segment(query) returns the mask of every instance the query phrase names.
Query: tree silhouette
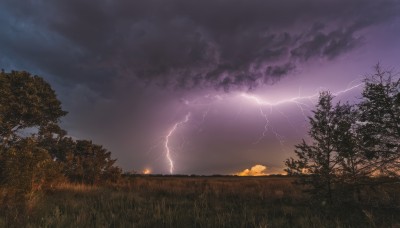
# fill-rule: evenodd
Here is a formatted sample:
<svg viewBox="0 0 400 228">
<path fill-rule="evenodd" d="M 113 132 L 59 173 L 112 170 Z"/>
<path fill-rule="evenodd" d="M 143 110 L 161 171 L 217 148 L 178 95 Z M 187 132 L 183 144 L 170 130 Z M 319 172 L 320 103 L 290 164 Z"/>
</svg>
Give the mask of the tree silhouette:
<svg viewBox="0 0 400 228">
<path fill-rule="evenodd" d="M 310 192 L 319 196 L 328 202 L 332 202 L 332 193 L 334 184 L 336 183 L 338 166 L 340 159 L 339 155 L 337 151 L 335 139 L 339 138 L 340 130 L 338 126 L 346 112 L 342 112 L 344 108 L 339 104 L 335 107 L 333 107 L 332 102 L 333 96 L 328 92 L 321 92 L 318 103 L 315 111 L 313 111 L 314 116 L 309 118 L 311 127 L 310 128 L 309 134 L 313 140 L 313 143 L 308 143 L 304 140 L 296 146 L 295 155 L 296 153 L 298 159 L 288 158 L 285 163 L 287 167 L 286 170 L 289 174 L 296 174 L 301 176 L 300 182 L 311 187 Z"/>
<path fill-rule="evenodd" d="M 311 193 L 321 197 L 329 202 L 333 202 L 333 192 L 342 200 L 355 198 L 358 202 L 362 202 L 362 189 L 367 186 L 371 187 L 376 185 L 398 180 L 400 173 L 400 80 L 395 80 L 391 72 L 382 70 L 378 63 L 375 74 L 366 78 L 361 103 L 354 105 L 337 103 L 334 107 L 332 101 L 332 95 L 327 92 L 321 93 L 313 116 L 309 117 L 310 125 L 309 135 L 313 142 L 307 143 L 304 139 L 301 144 L 297 145 L 295 150 L 296 158 L 290 158 L 285 161 L 286 171 L 289 175 L 300 175 L 299 183 L 306 185 Z"/>
<path fill-rule="evenodd" d="M 114 165 L 116 160 L 111 159 L 111 153 L 99 145 L 94 144 L 90 141 L 84 140 L 75 141 L 67 136 L 67 132 L 58 125 L 60 118 L 67 114 L 61 107 L 61 103 L 56 96 L 50 85 L 38 76 L 34 76 L 24 71 L 12 71 L 8 73 L 1 71 L 0 76 L 0 185 L 14 192 L 24 194 L 41 189 L 62 174 L 70 180 L 93 184 L 108 180 L 116 180 L 122 171 Z M 25 137 L 26 129 L 34 130 L 35 132 Z"/>
<path fill-rule="evenodd" d="M 375 73 L 365 79 L 365 87 L 363 93 L 363 101 L 358 105 L 360 112 L 360 116 L 358 132 L 361 138 L 361 145 L 367 158 L 369 159 L 370 163 L 367 171 L 372 175 L 382 175 L 395 177 L 399 177 L 400 167 L 400 83 L 399 79 L 394 79 L 394 75 L 389 71 L 384 71 L 378 63 L 375 67 Z"/>
</svg>

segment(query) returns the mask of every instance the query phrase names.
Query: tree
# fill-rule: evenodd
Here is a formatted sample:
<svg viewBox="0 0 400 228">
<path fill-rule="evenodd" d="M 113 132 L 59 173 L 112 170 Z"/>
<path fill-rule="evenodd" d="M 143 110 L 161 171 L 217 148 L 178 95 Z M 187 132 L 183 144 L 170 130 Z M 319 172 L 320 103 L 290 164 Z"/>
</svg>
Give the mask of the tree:
<svg viewBox="0 0 400 228">
<path fill-rule="evenodd" d="M 60 118 L 67 114 L 61 107 L 61 103 L 48 83 L 38 76 L 33 76 L 23 71 L 14 71 L 7 73 L 1 70 L 0 77 L 0 186 L 2 191 L 0 207 L 0 211 L 12 214 L 11 218 L 20 219 L 19 215 L 24 214 L 30 204 L 26 203 L 34 198 L 36 192 L 51 185 L 56 181 L 63 180 L 67 177 L 74 181 L 79 181 L 87 183 L 97 183 L 103 180 L 117 180 L 120 175 L 121 171 L 118 167 L 114 166 L 115 160 L 111 159 L 111 153 L 100 146 L 93 144 L 89 141 L 83 140 L 77 142 L 66 136 L 67 132 L 58 125 Z M 26 134 L 33 131 L 27 137 Z"/>
<path fill-rule="evenodd" d="M 391 72 L 382 70 L 379 64 L 377 64 L 373 75 L 366 77 L 364 90 L 362 94 L 363 98 L 362 102 L 358 105 L 360 112 L 360 116 L 358 129 L 358 133 L 361 138 L 361 145 L 369 164 L 365 169 L 370 175 L 381 175 L 395 177 L 399 177 L 400 173 L 400 83 L 399 79 L 395 80 Z"/>
<path fill-rule="evenodd" d="M 94 144 L 90 141 L 86 140 L 77 140 L 75 145 L 69 144 L 69 146 L 73 150 L 66 153 L 64 158 L 62 158 L 65 162 L 65 173 L 72 181 L 93 184 L 108 180 L 115 181 L 117 177 L 121 174 L 121 170 L 117 167 L 113 166 L 116 160 L 111 158 L 111 153 L 105 149 L 100 145 Z"/>
<path fill-rule="evenodd" d="M 71 148 L 64 143 L 64 142 L 68 141 L 66 136 L 67 132 L 59 127 L 57 124 L 50 124 L 46 126 L 39 129 L 39 131 L 37 135 L 38 140 L 41 147 L 46 149 L 54 160 L 57 161 L 61 162 L 61 159 L 65 157 L 65 149 Z M 73 140 L 69 138 L 71 141 Z"/>
<path fill-rule="evenodd" d="M 0 163 L 2 167 L 0 175 L 1 185 L 18 193 L 31 193 L 42 189 L 42 187 L 51 183 L 60 177 L 60 169 L 53 161 L 45 149 L 39 147 L 37 142 L 31 138 L 27 138 L 19 141 L 10 147 L 3 150 L 0 156 Z"/>
<path fill-rule="evenodd" d="M 337 103 L 333 108 L 332 97 L 329 93 L 321 93 L 314 115 L 309 118 L 311 127 L 309 133 L 313 141 L 310 145 L 304 141 L 296 147 L 295 152 L 297 159 L 290 158 L 285 162 L 288 174 L 300 175 L 300 183 L 310 186 L 311 192 L 321 196 L 332 202 L 334 191 L 342 200 L 355 198 L 358 202 L 362 202 L 362 191 L 364 187 L 371 187 L 391 181 L 397 181 L 400 176 L 400 79 L 394 80 L 393 74 L 389 71 L 383 71 L 379 65 L 375 66 L 376 73 L 366 78 L 361 103 L 354 105 Z M 382 176 L 386 178 L 376 178 Z"/>
<path fill-rule="evenodd" d="M 346 104 L 343 105 L 339 103 L 333 106 L 332 102 L 333 96 L 328 92 L 321 92 L 316 109 L 313 113 L 313 117 L 309 117 L 310 125 L 309 135 L 311 136 L 313 142 L 307 143 L 304 139 L 301 144 L 296 145 L 295 153 L 297 157 L 296 159 L 292 158 L 287 159 L 285 163 L 288 174 L 300 176 L 300 183 L 308 186 L 311 193 L 321 198 L 326 202 L 333 203 L 333 195 L 334 187 L 340 182 L 339 177 L 339 173 L 343 172 L 347 172 L 355 155 L 354 145 L 350 130 L 353 119 L 352 118 L 353 113 L 350 105 Z"/>
<path fill-rule="evenodd" d="M 56 97 L 55 92 L 51 89 L 50 85 L 41 78 L 37 76 L 33 76 L 26 72 L 22 71 L 13 71 L 9 73 L 0 72 L 0 185 L 5 187 L 12 191 L 23 194 L 38 190 L 47 183 L 59 170 L 49 155 L 47 150 L 39 145 L 38 139 L 32 136 L 24 137 L 18 134 L 21 131 L 28 128 L 35 128 L 41 130 L 49 126 L 56 126 L 60 118 L 67 113 L 61 109 L 61 104 Z"/>
<path fill-rule="evenodd" d="M 342 105 L 338 104 L 335 109 L 335 112 L 338 117 L 335 126 L 334 142 L 338 160 L 337 168 L 336 172 L 337 176 L 337 191 L 342 193 L 342 200 L 348 199 L 350 200 L 354 199 L 359 202 L 362 202 L 361 192 L 361 188 L 367 180 L 368 174 L 365 169 L 368 165 L 368 162 L 362 149 L 359 145 L 360 145 L 361 140 L 357 132 L 357 124 L 359 117 L 359 110 L 354 106 L 347 104 Z"/>
<path fill-rule="evenodd" d="M 50 124 L 54 124 L 58 123 L 59 119 L 67 114 L 61 107 L 61 103 L 57 98 L 55 92 L 51 89 L 50 85 L 38 76 L 33 76 L 24 71 L 12 71 L 9 73 L 2 71 L 0 74 L 0 145 L 5 147 L 9 143 L 18 139 L 18 131 L 24 129 L 33 127 L 42 128 Z"/>
<path fill-rule="evenodd" d="M 61 171 L 67 177 L 74 181 L 78 181 L 88 183 L 97 183 L 101 180 L 116 180 L 122 171 L 114 165 L 116 160 L 111 159 L 111 153 L 99 145 L 94 144 L 90 141 L 84 140 L 73 141 L 70 137 L 66 137 L 67 132 L 58 125 L 59 119 L 67 114 L 61 107 L 61 103 L 57 98 L 55 93 L 47 82 L 38 76 L 33 76 L 27 72 L 23 71 L 12 71 L 8 73 L 1 71 L 0 77 L 0 185 L 18 188 L 25 187 L 27 191 L 29 183 L 23 185 L 21 181 L 30 179 L 19 178 L 20 173 L 16 171 L 20 165 L 25 164 L 27 157 L 37 158 L 40 160 L 33 160 L 41 164 L 42 160 L 51 163 L 58 168 L 53 170 Z M 40 172 L 46 171 L 49 177 L 53 175 L 48 168 L 43 170 L 35 168 L 36 166 L 25 165 L 24 168 L 29 169 L 33 176 Z M 37 129 L 36 133 L 27 137 L 23 137 L 20 132 L 31 128 Z M 20 180 L 21 185 L 15 185 L 17 179 Z"/>
<path fill-rule="evenodd" d="M 114 166 L 116 159 L 111 159 L 111 153 L 105 149 L 100 145 L 93 144 L 91 141 L 85 140 L 74 140 L 70 137 L 66 137 L 66 132 L 56 125 L 49 125 L 46 127 L 39 130 L 38 137 L 40 142 L 40 146 L 48 151 L 54 161 L 58 163 L 62 168 L 62 172 L 70 181 L 83 183 L 96 184 L 100 182 L 109 181 L 115 182 L 120 176 L 122 170 L 118 167 Z"/>
</svg>

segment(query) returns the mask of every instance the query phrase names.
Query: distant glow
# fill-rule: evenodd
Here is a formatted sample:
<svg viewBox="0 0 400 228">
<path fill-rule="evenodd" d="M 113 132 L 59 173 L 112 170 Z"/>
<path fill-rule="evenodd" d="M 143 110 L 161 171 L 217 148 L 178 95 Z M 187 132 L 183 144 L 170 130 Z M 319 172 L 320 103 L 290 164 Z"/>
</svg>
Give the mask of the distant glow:
<svg viewBox="0 0 400 228">
<path fill-rule="evenodd" d="M 147 168 L 145 169 L 144 169 L 142 173 L 146 175 L 151 174 L 151 170 Z"/>
<path fill-rule="evenodd" d="M 172 174 L 174 169 L 174 163 L 171 156 L 171 151 L 169 143 L 170 142 L 170 138 L 174 133 L 179 126 L 188 122 L 190 117 L 191 113 L 189 112 L 182 121 L 175 123 L 171 129 L 168 133 L 165 138 L 165 145 L 166 155 L 170 168 L 170 174 Z"/>
<path fill-rule="evenodd" d="M 241 176 L 262 176 L 269 175 L 266 172 L 267 168 L 266 166 L 257 164 L 249 169 L 246 169 L 236 174 L 236 175 Z"/>
</svg>

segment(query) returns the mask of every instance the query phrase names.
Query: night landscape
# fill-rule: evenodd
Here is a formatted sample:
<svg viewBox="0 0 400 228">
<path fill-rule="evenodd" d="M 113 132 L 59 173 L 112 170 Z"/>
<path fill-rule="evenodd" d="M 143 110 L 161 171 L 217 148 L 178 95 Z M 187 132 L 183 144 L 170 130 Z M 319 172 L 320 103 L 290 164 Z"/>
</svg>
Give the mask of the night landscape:
<svg viewBox="0 0 400 228">
<path fill-rule="evenodd" d="M 175 0 L 117 1 L 61 0 L 57 1 L 37 0 L 1 0 L 0 5 L 0 189 L 0 227 L 400 227 L 400 14 L 400 1 L 396 0 Z"/>
</svg>

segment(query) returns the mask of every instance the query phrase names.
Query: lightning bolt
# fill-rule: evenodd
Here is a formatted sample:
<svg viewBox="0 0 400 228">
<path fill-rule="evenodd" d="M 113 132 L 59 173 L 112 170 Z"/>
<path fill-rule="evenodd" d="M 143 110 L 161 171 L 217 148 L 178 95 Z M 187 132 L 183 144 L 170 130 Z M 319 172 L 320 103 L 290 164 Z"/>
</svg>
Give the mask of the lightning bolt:
<svg viewBox="0 0 400 228">
<path fill-rule="evenodd" d="M 171 151 L 169 143 L 170 141 L 170 137 L 172 136 L 179 126 L 184 124 L 188 122 L 190 118 L 191 113 L 189 112 L 182 121 L 175 123 L 168 133 L 165 138 L 165 145 L 166 157 L 169 163 L 170 169 L 170 174 L 172 174 L 174 169 L 174 163 L 171 156 Z"/>
<path fill-rule="evenodd" d="M 287 99 L 280 100 L 273 102 L 267 101 L 260 98 L 254 95 L 250 95 L 246 93 L 242 93 L 241 96 L 256 103 L 256 104 L 264 106 L 278 106 L 287 103 L 293 103 L 307 106 L 302 102 L 299 101 L 305 100 L 309 100 L 311 101 L 319 96 L 319 92 L 314 94 L 307 96 L 299 96 Z M 338 91 L 334 93 L 332 93 L 332 95 L 337 96 L 350 91 L 361 86 L 365 83 L 361 83 L 350 87 L 343 90 Z"/>
<path fill-rule="evenodd" d="M 311 102 L 319 96 L 319 92 L 308 96 L 299 96 L 281 100 L 275 101 L 273 102 L 265 100 L 257 96 L 248 94 L 246 93 L 242 93 L 241 96 L 246 99 L 258 105 L 259 109 L 261 115 L 265 120 L 264 130 L 261 135 L 255 143 L 256 144 L 260 142 L 266 135 L 268 131 L 271 131 L 283 147 L 284 141 L 284 137 L 277 132 L 271 125 L 267 113 L 263 109 L 264 106 L 270 107 L 270 112 L 272 112 L 272 109 L 284 104 L 289 103 L 294 103 L 298 107 L 305 118 L 306 118 L 304 106 L 309 107 L 304 101 L 307 100 L 311 101 Z M 363 85 L 365 83 L 360 83 L 355 85 L 339 91 L 331 94 L 337 96 L 346 93 Z M 278 110 L 286 119 L 288 119 L 283 113 Z"/>
<path fill-rule="evenodd" d="M 272 133 L 282 146 L 284 145 L 285 138 L 273 127 L 269 118 L 270 113 L 274 110 L 278 111 L 283 116 L 290 122 L 288 117 L 283 112 L 279 110 L 279 106 L 286 104 L 295 104 L 299 109 L 306 120 L 306 110 L 310 110 L 310 103 L 313 103 L 319 97 L 319 92 L 306 96 L 300 96 L 300 89 L 298 96 L 280 100 L 273 101 L 262 98 L 258 96 L 246 93 L 239 93 L 240 97 L 257 105 L 261 116 L 262 116 L 265 121 L 264 129 L 261 135 L 254 144 L 261 142 L 266 137 L 268 132 Z M 191 119 L 191 112 L 188 112 L 182 120 L 174 124 L 165 137 L 164 145 L 166 158 L 169 165 L 169 171 L 171 175 L 174 171 L 174 162 L 171 155 L 172 151 L 170 144 L 171 138 L 180 126 L 185 124 Z M 208 106 L 222 101 L 229 98 L 224 94 L 222 95 L 206 95 L 190 101 L 188 100 L 182 99 L 182 101 L 185 105 L 195 107 Z M 332 93 L 332 95 L 337 96 L 346 93 L 363 85 L 365 83 L 360 83 L 353 86 L 349 86 L 354 83 L 352 81 L 346 89 Z M 210 109 L 209 106 L 206 111 L 203 112 L 200 124 L 204 123 Z M 269 107 L 269 113 L 264 108 Z"/>
<path fill-rule="evenodd" d="M 346 93 L 363 85 L 365 84 L 363 83 L 359 83 L 359 84 L 352 86 L 340 91 L 338 91 L 335 93 L 332 94 L 335 96 L 336 96 L 340 95 L 344 93 Z"/>
</svg>

